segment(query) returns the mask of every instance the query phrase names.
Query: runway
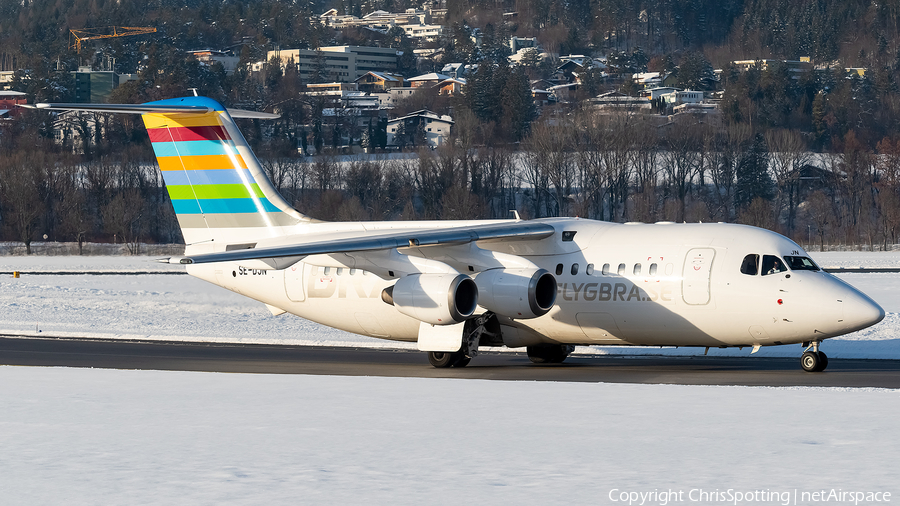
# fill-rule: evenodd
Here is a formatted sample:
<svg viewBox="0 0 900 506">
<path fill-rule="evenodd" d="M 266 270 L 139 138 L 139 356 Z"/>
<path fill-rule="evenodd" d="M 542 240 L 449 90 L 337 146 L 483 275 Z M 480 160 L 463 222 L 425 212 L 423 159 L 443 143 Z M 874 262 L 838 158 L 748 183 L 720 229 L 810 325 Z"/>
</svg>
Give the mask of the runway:
<svg viewBox="0 0 900 506">
<path fill-rule="evenodd" d="M 574 356 L 557 365 L 535 365 L 522 353 L 481 352 L 466 368 L 436 369 L 429 365 L 425 353 L 402 350 L 381 350 L 377 349 L 134 341 L 0 336 L 0 365 L 41 366 L 246 373 L 475 379 L 490 380 L 634 383 L 649 384 L 772 386 L 854 387 L 900 388 L 900 360 L 832 360 L 824 373 L 806 373 L 800 369 L 799 356 L 795 359 L 754 357 L 675 357 L 595 356 Z"/>
</svg>

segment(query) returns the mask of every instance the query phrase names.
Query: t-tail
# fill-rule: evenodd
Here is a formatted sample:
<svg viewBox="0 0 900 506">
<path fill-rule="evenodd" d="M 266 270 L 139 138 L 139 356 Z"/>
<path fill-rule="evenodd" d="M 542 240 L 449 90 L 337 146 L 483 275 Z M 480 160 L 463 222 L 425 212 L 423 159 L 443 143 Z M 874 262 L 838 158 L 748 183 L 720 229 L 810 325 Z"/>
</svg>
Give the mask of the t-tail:
<svg viewBox="0 0 900 506">
<path fill-rule="evenodd" d="M 37 108 L 57 110 L 74 110 L 141 114 L 148 133 L 188 250 L 195 253 L 225 250 L 228 245 L 252 244 L 259 241 L 297 232 L 297 226 L 312 220 L 292 208 L 275 189 L 232 118 L 276 119 L 276 115 L 239 110 L 226 110 L 220 103 L 205 97 L 186 97 L 142 104 L 37 104 Z"/>
</svg>

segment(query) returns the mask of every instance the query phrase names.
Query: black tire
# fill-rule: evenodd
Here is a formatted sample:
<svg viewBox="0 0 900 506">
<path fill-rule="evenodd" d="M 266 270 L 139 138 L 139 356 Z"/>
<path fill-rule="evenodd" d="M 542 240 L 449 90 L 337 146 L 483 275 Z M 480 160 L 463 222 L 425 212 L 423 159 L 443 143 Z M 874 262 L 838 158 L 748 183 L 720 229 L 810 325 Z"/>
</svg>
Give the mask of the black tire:
<svg viewBox="0 0 900 506">
<path fill-rule="evenodd" d="M 806 351 L 801 357 L 801 366 L 805 371 L 810 372 L 818 372 L 822 370 L 822 361 L 819 354 L 811 351 Z"/>
<path fill-rule="evenodd" d="M 820 361 L 820 367 L 819 365 L 818 371 L 823 371 L 827 368 L 828 364 L 828 359 L 827 355 L 823 352 L 819 351 L 821 352 L 818 352 Z"/>
<path fill-rule="evenodd" d="M 456 361 L 453 365 L 453 367 L 455 367 L 459 368 L 466 367 L 470 362 L 472 357 L 468 357 L 463 355 L 463 356 Z"/>
<path fill-rule="evenodd" d="M 526 348 L 529 359 L 536 364 L 557 363 L 561 363 L 568 357 L 568 347 L 563 345 L 539 345 L 535 346 L 530 346 Z"/>
<path fill-rule="evenodd" d="M 428 358 L 431 365 L 436 368 L 447 368 L 453 366 L 458 361 L 459 357 L 457 353 L 445 352 L 428 352 Z"/>
</svg>

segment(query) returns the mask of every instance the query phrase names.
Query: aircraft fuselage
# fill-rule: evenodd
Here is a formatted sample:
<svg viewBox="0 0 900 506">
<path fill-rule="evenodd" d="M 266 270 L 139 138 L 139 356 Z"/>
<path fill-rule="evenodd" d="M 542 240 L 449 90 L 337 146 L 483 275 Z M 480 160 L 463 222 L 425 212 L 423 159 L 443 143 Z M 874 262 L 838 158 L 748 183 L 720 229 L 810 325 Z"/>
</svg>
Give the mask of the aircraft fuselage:
<svg viewBox="0 0 900 506">
<path fill-rule="evenodd" d="M 554 237 L 533 241 L 479 242 L 480 249 L 523 257 L 556 276 L 557 296 L 553 308 L 543 316 L 526 320 L 498 314 L 506 344 L 513 347 L 547 343 L 591 345 L 717 346 L 762 346 L 818 341 L 867 327 L 883 318 L 884 311 L 864 294 L 835 277 L 799 260 L 809 258 L 800 246 L 779 234 L 752 227 L 727 224 L 617 224 L 578 219 L 543 219 L 559 231 Z M 352 255 L 312 255 L 284 270 L 253 269 L 240 262 L 188 265 L 188 273 L 268 304 L 274 313 L 280 310 L 345 331 L 391 340 L 416 341 L 421 323 L 382 301 L 382 292 L 397 280 L 380 276 L 357 264 Z M 413 223 L 364 223 L 368 232 L 417 225 Z M 446 258 L 440 260 L 466 274 L 466 258 Z M 403 248 L 403 255 L 429 257 L 429 248 Z M 331 232 L 341 229 L 339 222 L 308 225 Z M 447 227 L 460 222 L 440 222 Z"/>
</svg>

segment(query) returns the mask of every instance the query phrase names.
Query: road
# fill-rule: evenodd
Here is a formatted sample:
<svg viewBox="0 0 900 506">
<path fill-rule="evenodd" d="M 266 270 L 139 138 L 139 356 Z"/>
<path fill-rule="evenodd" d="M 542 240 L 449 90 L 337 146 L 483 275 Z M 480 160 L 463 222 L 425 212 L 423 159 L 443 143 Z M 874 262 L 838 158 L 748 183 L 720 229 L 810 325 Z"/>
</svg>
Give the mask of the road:
<svg viewBox="0 0 900 506">
<path fill-rule="evenodd" d="M 490 380 L 593 382 L 704 385 L 862 387 L 900 388 L 900 360 L 832 360 L 824 373 L 806 373 L 800 369 L 799 359 L 756 357 L 645 357 L 623 356 L 575 356 L 558 365 L 534 365 L 521 353 L 482 352 L 467 368 L 437 369 L 430 366 L 424 353 L 402 350 L 351 348 L 160 342 L 2 336 L 0 340 L 0 365 L 53 366 L 218 372 L 475 379 Z"/>
</svg>

